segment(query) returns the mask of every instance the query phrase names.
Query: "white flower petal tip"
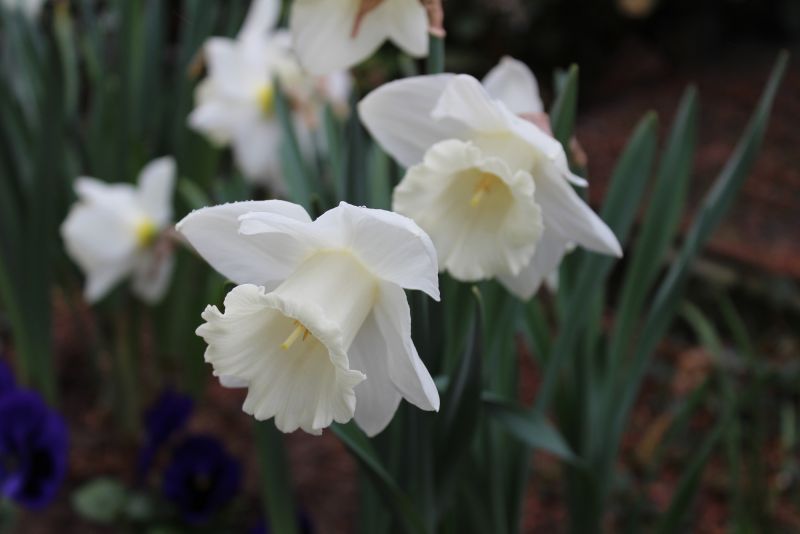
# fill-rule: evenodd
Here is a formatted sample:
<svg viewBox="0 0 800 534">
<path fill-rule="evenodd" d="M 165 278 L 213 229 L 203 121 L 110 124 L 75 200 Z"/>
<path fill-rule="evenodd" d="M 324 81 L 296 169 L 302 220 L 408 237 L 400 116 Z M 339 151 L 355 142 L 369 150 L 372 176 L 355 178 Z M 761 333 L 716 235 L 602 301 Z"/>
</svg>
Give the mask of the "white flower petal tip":
<svg viewBox="0 0 800 534">
<path fill-rule="evenodd" d="M 411 219 L 394 213 L 342 204 L 312 221 L 302 208 L 278 201 L 233 203 L 195 211 L 177 225 L 194 247 L 220 271 L 241 284 L 226 296 L 224 313 L 210 305 L 202 315 L 205 322 L 196 331 L 207 343 L 206 360 L 213 365 L 215 376 L 235 378 L 249 387 L 243 410 L 259 419 L 275 418 L 276 427 L 287 433 L 298 428 L 316 434 L 334 421 L 345 422 L 353 418 L 371 435 L 383 429 L 392 417 L 402 396 L 426 411 L 439 408 L 438 394 L 411 341 L 410 314 L 403 287 L 419 289 L 439 298 L 436 253 L 428 236 Z"/>
<path fill-rule="evenodd" d="M 505 55 L 500 61 L 484 78 L 482 82 L 486 90 L 493 98 L 502 102 L 514 114 L 532 113 L 540 113 L 544 111 L 544 107 L 540 97 L 538 83 L 532 71 L 522 62 Z"/>
<path fill-rule="evenodd" d="M 172 197 L 174 192 L 176 172 L 174 160 L 168 156 L 151 162 L 140 172 L 138 188 L 130 184 L 110 184 L 91 178 L 83 177 L 76 179 L 74 187 L 79 200 L 70 210 L 60 229 L 67 253 L 86 275 L 85 297 L 90 304 L 99 301 L 121 280 L 133 274 L 133 293 L 146 302 L 155 303 L 162 298 L 167 289 L 172 270 L 172 245 L 164 236 L 164 231 L 171 226 L 172 212 Z"/>
<path fill-rule="evenodd" d="M 418 0 L 402 0 L 356 1 L 343 3 L 337 0 L 297 0 L 293 3 L 290 19 L 290 26 L 294 47 L 304 67 L 314 74 L 325 74 L 351 67 L 372 55 L 386 40 L 390 40 L 413 57 L 422 57 L 428 54 L 427 17 L 425 9 Z"/>
<path fill-rule="evenodd" d="M 465 281 L 476 281 L 508 273 L 516 274 L 529 264 L 543 230 L 541 210 L 535 199 L 535 185 L 531 175 L 523 171 L 513 172 L 503 160 L 485 154 L 473 143 L 456 140 L 447 140 L 434 145 L 428 152 L 423 163 L 411 168 L 394 192 L 393 207 L 397 212 L 410 216 L 431 236 L 438 252 L 441 269 L 446 270 L 457 279 Z"/>
</svg>

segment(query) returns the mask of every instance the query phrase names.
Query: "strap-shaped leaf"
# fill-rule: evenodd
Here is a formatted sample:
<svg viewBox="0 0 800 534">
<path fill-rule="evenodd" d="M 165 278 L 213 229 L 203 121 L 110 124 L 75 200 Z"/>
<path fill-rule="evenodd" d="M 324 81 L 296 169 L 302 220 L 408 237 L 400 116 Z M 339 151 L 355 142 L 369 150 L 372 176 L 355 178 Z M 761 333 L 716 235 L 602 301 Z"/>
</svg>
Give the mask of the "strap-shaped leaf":
<svg viewBox="0 0 800 534">
<path fill-rule="evenodd" d="M 489 416 L 502 424 L 508 432 L 532 448 L 541 450 L 551 453 L 564 460 L 575 462 L 577 458 L 565 440 L 558 431 L 544 416 L 529 409 L 524 408 L 513 402 L 490 395 L 484 395 L 483 400 L 486 411 Z"/>
<path fill-rule="evenodd" d="M 427 531 L 418 513 L 413 507 L 409 498 L 401 489 L 381 462 L 372 444 L 366 436 L 354 423 L 343 424 L 334 423 L 330 428 L 350 451 L 370 478 L 386 504 L 394 513 L 407 534 L 421 534 Z"/>
<path fill-rule="evenodd" d="M 551 108 L 550 114 L 551 128 L 554 136 L 564 147 L 568 147 L 570 139 L 573 134 L 577 113 L 578 95 L 579 67 L 573 63 L 567 73 L 565 79 Z"/>
</svg>

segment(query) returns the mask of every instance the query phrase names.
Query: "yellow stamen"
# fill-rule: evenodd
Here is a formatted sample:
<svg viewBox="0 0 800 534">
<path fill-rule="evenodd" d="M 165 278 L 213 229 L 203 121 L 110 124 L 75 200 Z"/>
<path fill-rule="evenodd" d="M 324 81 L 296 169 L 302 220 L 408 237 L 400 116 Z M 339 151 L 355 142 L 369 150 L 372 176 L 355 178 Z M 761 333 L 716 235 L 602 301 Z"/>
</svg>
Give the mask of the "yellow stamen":
<svg viewBox="0 0 800 534">
<path fill-rule="evenodd" d="M 264 85 L 258 92 L 256 97 L 261 111 L 266 115 L 270 115 L 273 113 L 275 102 L 275 93 L 273 87 L 270 85 Z"/>
<path fill-rule="evenodd" d="M 158 229 L 155 223 L 151 220 L 147 218 L 144 218 L 137 222 L 134 229 L 137 245 L 140 247 L 146 247 L 153 243 L 158 234 Z"/>
<path fill-rule="evenodd" d="M 485 195 L 491 190 L 493 183 L 496 179 L 492 174 L 485 173 L 479 183 L 475 186 L 474 193 L 470 201 L 470 207 L 477 207 Z"/>
<path fill-rule="evenodd" d="M 297 325 L 295 328 L 283 343 L 280 345 L 282 349 L 287 350 L 293 345 L 302 334 L 302 339 L 304 342 L 310 332 L 305 328 L 302 324 L 297 321 L 293 322 Z"/>
</svg>

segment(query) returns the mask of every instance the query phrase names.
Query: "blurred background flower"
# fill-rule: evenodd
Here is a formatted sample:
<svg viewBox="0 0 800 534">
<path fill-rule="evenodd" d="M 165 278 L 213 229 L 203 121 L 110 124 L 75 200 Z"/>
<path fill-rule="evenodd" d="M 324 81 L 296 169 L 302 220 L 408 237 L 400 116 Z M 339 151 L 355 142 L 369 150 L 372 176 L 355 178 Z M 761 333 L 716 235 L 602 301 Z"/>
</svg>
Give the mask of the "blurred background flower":
<svg viewBox="0 0 800 534">
<path fill-rule="evenodd" d="M 66 474 L 68 453 L 68 440 L 66 423 L 60 415 L 47 407 L 39 395 L 30 391 L 17 390 L 0 394 L 0 495 L 28 508 L 40 509 L 46 506 L 56 497 Z"/>
<path fill-rule="evenodd" d="M 190 524 L 199 525 L 209 521 L 236 496 L 239 491 L 241 482 L 241 467 L 237 460 L 230 456 L 219 441 L 214 437 L 203 435 L 194 435 L 187 438 L 173 450 L 170 462 L 164 470 L 162 487 L 164 495 L 177 509 L 182 519 Z"/>
</svg>

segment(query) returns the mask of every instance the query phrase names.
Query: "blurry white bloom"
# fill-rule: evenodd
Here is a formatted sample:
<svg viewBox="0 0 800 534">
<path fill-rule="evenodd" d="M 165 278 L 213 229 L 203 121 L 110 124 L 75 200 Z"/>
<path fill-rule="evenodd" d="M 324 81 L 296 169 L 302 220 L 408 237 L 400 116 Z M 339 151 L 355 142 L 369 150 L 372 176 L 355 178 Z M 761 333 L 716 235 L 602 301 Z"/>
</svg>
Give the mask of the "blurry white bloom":
<svg viewBox="0 0 800 534">
<path fill-rule="evenodd" d="M 535 80 L 527 67 L 513 60 L 505 60 L 487 76 L 486 87 L 470 76 L 448 74 L 410 78 L 386 84 L 371 93 L 358 105 L 362 121 L 384 148 L 410 170 L 395 190 L 392 208 L 415 219 L 431 236 L 437 248 L 440 265 L 458 279 L 470 281 L 496 276 L 510 291 L 522 298 L 531 298 L 544 278 L 557 268 L 568 244 L 574 242 L 599 253 L 621 255 L 621 248 L 614 234 L 575 192 L 569 184 L 585 185 L 585 181 L 570 172 L 562 145 L 532 123 L 515 114 L 542 111 Z"/>
<path fill-rule="evenodd" d="M 255 182 L 276 185 L 275 179 L 281 175 L 279 154 L 282 132 L 276 112 L 274 79 L 278 79 L 295 113 L 297 132 L 302 141 L 310 136 L 309 127 L 315 126 L 323 101 L 329 101 L 335 106 L 346 107 L 351 85 L 350 75 L 341 71 L 326 78 L 314 78 L 302 69 L 291 49 L 290 37 L 287 31 L 275 30 L 280 10 L 280 0 L 254 0 L 241 30 L 236 39 L 213 37 L 206 42 L 204 50 L 209 75 L 198 86 L 195 93 L 196 107 L 189 116 L 189 125 L 220 146 L 231 145 L 237 165 L 247 178 Z"/>
<path fill-rule="evenodd" d="M 0 0 L 0 2 L 7 10 L 18 10 L 26 16 L 31 19 L 38 17 L 45 2 L 45 0 Z"/>
<path fill-rule="evenodd" d="M 174 160 L 167 156 L 148 163 L 140 173 L 137 187 L 124 183 L 111 184 L 91 178 L 78 178 L 74 187 L 79 200 L 71 209 L 60 230 L 67 252 L 86 275 L 85 296 L 89 302 L 97 302 L 123 278 L 133 274 L 133 293 L 147 302 L 156 302 L 162 297 L 167 287 L 173 267 L 172 247 L 168 240 L 162 238 L 162 233 L 172 222 L 172 202 L 176 173 Z"/>
<path fill-rule="evenodd" d="M 412 343 L 410 311 L 403 288 L 421 290 L 439 300 L 436 254 L 429 237 L 410 219 L 391 212 L 356 207 L 343 203 L 313 221 L 300 206 L 279 200 L 235 203 L 197 210 L 178 223 L 177 228 L 215 269 L 239 285 L 226 296 L 224 312 L 211 305 L 202 313 L 205 322 L 196 332 L 208 342 L 205 358 L 225 385 L 249 387 L 243 410 L 261 420 L 274 417 L 277 428 L 287 433 L 299 428 L 317 435 L 333 421 L 344 422 L 354 419 L 369 436 L 380 432 L 390 421 L 402 397 L 424 410 L 439 410 L 438 391 Z"/>
<path fill-rule="evenodd" d="M 428 19 L 425 9 L 419 0 L 349 0 L 345 2 L 338 0 L 294 0 L 289 23 L 296 51 L 303 65 L 312 73 L 323 74 L 350 67 L 369 57 L 388 39 L 411 56 L 422 57 L 428 54 Z"/>
</svg>

